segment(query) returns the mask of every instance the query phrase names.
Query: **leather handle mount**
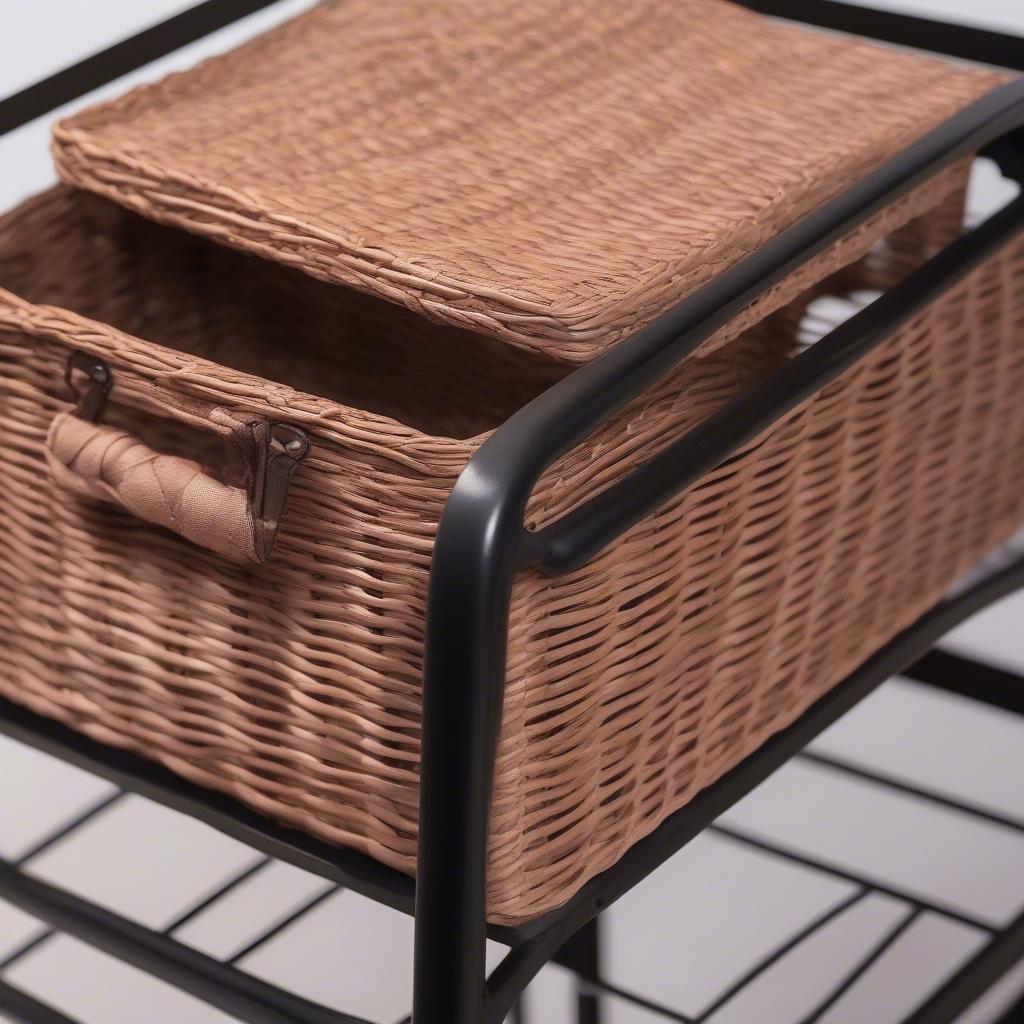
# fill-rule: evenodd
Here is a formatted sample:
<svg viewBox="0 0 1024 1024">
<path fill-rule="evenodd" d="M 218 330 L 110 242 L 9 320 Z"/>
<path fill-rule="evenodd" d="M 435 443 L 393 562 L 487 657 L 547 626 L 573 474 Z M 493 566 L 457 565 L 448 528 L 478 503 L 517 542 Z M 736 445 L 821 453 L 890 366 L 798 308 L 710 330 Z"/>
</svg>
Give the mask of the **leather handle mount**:
<svg viewBox="0 0 1024 1024">
<path fill-rule="evenodd" d="M 58 413 L 50 428 L 45 445 L 46 460 L 56 484 L 76 496 L 116 505 L 145 521 L 169 529 L 193 543 L 241 564 L 266 562 L 271 556 L 295 468 L 309 453 L 309 441 L 303 431 L 286 423 L 240 419 L 234 437 L 246 455 L 246 487 L 224 484 L 187 458 L 159 453 L 126 431 L 99 424 L 113 380 L 112 372 L 100 359 L 75 352 L 68 361 L 66 378 L 77 401 L 75 411 Z"/>
</svg>

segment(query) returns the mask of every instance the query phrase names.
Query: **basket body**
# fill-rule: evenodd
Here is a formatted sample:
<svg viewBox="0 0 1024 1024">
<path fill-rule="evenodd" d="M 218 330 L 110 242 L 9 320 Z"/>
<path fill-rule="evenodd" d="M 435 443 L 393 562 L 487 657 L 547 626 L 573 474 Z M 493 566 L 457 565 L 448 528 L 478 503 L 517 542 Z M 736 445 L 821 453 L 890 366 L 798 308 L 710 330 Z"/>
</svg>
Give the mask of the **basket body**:
<svg viewBox="0 0 1024 1024">
<path fill-rule="evenodd" d="M 416 857 L 420 691 L 426 588 L 435 527 L 456 476 L 499 419 L 568 371 L 568 365 L 421 320 L 412 313 L 143 221 L 99 199 L 57 188 L 0 221 L 0 376 L 2 513 L 11 541 L 0 554 L 0 693 L 108 743 L 133 749 L 204 785 L 229 792 L 265 813 L 411 873 Z M 490 826 L 489 918 L 514 924 L 557 906 L 935 602 L 959 575 L 1024 520 L 1024 288 L 1024 241 L 996 256 L 861 363 L 584 567 L 558 580 L 526 572 L 513 591 L 507 685 Z M 115 374 L 107 420 L 158 448 L 217 465 L 216 412 L 228 408 L 284 420 L 307 431 L 313 450 L 297 471 L 272 560 L 241 566 L 106 504 L 70 497 L 45 472 L 44 450 L 51 421 L 69 408 L 63 368 L 73 350 L 102 357 Z M 531 520 L 542 526 L 655 452 L 796 352 L 798 323 L 815 295 L 842 287 L 885 287 L 959 231 L 964 167 L 928 184 L 805 267 L 723 332 L 712 352 L 686 363 L 543 477 L 529 506 Z M 337 346 L 339 328 L 363 339 L 372 330 L 379 345 Z M 318 379 L 341 378 L 344 393 L 325 399 Z"/>
</svg>

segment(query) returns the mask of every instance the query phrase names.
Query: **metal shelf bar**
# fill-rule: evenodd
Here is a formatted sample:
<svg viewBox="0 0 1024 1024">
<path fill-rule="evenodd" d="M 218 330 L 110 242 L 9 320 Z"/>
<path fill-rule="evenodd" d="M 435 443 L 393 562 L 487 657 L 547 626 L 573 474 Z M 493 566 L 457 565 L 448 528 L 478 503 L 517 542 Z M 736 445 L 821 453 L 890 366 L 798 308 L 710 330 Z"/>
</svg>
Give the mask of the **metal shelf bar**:
<svg viewBox="0 0 1024 1024">
<path fill-rule="evenodd" d="M 228 963 L 235 964 L 278 935 L 306 914 L 332 896 L 341 891 L 341 886 L 333 886 L 311 898 L 285 917 L 267 929 L 235 953 L 229 958 Z"/>
<path fill-rule="evenodd" d="M 902 672 L 903 677 L 952 693 L 973 699 L 1012 713 L 1024 716 L 1024 676 L 942 650 L 932 650 Z"/>
<path fill-rule="evenodd" d="M 101 799 L 67 822 L 56 832 L 48 836 L 29 850 L 18 857 L 16 862 L 20 867 L 41 854 L 59 842 L 72 831 L 97 817 L 125 795 L 123 790 Z"/>
<path fill-rule="evenodd" d="M 959 972 L 951 978 L 902 1024 L 949 1024 L 968 1008 L 1006 973 L 1024 958 L 1024 912 L 1010 926 L 1002 932 Z M 1009 1024 L 1016 1024 L 1021 1018 L 1012 1016 L 1006 1018 Z"/>
<path fill-rule="evenodd" d="M 863 884 L 851 895 L 833 907 L 814 918 L 809 924 L 768 954 L 746 972 L 723 993 L 703 1010 L 693 1024 L 704 1024 L 717 1012 L 760 976 L 808 939 L 868 896 L 871 890 Z"/>
<path fill-rule="evenodd" d="M 255 863 L 243 869 L 178 917 L 169 925 L 163 929 L 163 934 L 172 934 L 187 923 L 209 908 L 230 892 L 268 867 L 272 862 L 271 858 L 265 857 Z"/>
<path fill-rule="evenodd" d="M 171 17 L 22 90 L 0 102 L 0 136 L 44 115 L 124 75 L 173 52 L 272 4 L 279 0 L 208 0 Z"/>
<path fill-rule="evenodd" d="M 899 939 L 910 927 L 920 919 L 923 910 L 919 907 L 912 910 L 854 966 L 826 998 L 810 1013 L 797 1024 L 816 1024 L 866 973 Z"/>
<path fill-rule="evenodd" d="M 57 932 L 50 930 L 45 930 L 24 943 L 0 961 L 0 972 L 2 972 L 25 956 L 45 943 L 55 936 Z"/>
<path fill-rule="evenodd" d="M 918 786 L 874 769 L 869 769 L 836 757 L 812 751 L 803 751 L 798 758 L 832 771 L 853 776 L 864 781 L 912 796 L 919 800 L 927 802 L 1024 834 L 1024 822 L 966 803 L 931 789 Z"/>
<path fill-rule="evenodd" d="M 572 971 L 580 978 L 589 978 L 596 979 L 601 977 L 600 951 L 601 947 L 600 937 L 601 925 L 600 918 L 595 918 L 574 934 L 554 956 L 553 960 Z M 576 1005 L 576 1024 L 599 1024 L 599 1010 L 596 997 L 581 987 L 577 992 Z"/>
<path fill-rule="evenodd" d="M 1019 198 L 942 251 L 901 282 L 775 372 L 727 404 L 655 456 L 529 539 L 538 564 L 558 575 L 584 564 L 616 537 L 722 463 L 775 422 L 849 369 L 1014 237 L 1024 228 L 1024 197 Z"/>
<path fill-rule="evenodd" d="M 921 910 L 925 910 L 944 917 L 971 928 L 993 934 L 997 934 L 992 926 L 958 910 L 922 899 L 898 888 L 872 878 L 868 879 L 834 864 L 774 843 L 730 826 L 716 824 L 709 827 L 709 831 L 763 852 L 832 876 L 852 884 L 863 885 L 878 893 L 888 896 Z"/>
<path fill-rule="evenodd" d="M 153 801 L 194 818 L 272 858 L 282 860 L 406 913 L 413 912 L 414 880 L 356 852 L 331 845 L 300 832 L 281 825 L 229 797 L 195 785 L 147 759 L 98 742 L 12 702 L 0 699 L 0 732 Z M 506 942 L 507 932 L 496 929 L 495 939 Z"/>
<path fill-rule="evenodd" d="M 810 937 L 865 898 L 871 891 L 865 886 L 861 886 L 851 895 L 815 918 L 792 936 L 767 954 L 696 1016 L 690 1016 L 646 998 L 633 991 L 614 984 L 600 977 L 583 973 L 586 988 L 596 993 L 604 992 L 681 1024 L 703 1024 L 754 981 Z"/>
<path fill-rule="evenodd" d="M 830 0 L 738 0 L 742 5 L 760 13 L 962 59 L 1024 71 L 1024 38 L 992 30 Z"/>
<path fill-rule="evenodd" d="M 153 931 L 64 890 L 26 874 L 9 861 L 0 860 L 0 897 L 47 923 L 56 930 L 70 934 L 189 993 L 248 1024 L 370 1024 L 356 1017 L 330 1010 L 268 984 L 229 965 L 215 960 L 162 934 Z"/>
<path fill-rule="evenodd" d="M 1006 1010 L 995 1024 L 1020 1024 L 1024 1019 L 1024 996 L 1006 1009 Z"/>
<path fill-rule="evenodd" d="M 0 1010 L 23 1024 L 77 1024 L 77 1022 L 57 1011 L 17 988 L 4 982 L 0 982 Z"/>
</svg>

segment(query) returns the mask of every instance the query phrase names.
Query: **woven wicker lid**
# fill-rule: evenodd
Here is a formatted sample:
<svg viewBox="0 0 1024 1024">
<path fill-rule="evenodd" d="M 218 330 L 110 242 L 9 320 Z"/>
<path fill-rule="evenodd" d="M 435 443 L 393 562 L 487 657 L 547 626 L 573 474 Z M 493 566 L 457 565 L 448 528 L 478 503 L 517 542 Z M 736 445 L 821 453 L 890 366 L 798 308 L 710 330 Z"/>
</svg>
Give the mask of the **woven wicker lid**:
<svg viewBox="0 0 1024 1024">
<path fill-rule="evenodd" d="M 639 327 L 1001 81 L 995 74 L 836 37 L 761 17 L 724 0 L 585 0 L 407 0 L 397 5 L 364 0 L 327 3 L 222 57 L 64 121 L 54 132 L 55 155 L 63 177 L 159 219 L 416 309 L 429 316 L 577 361 L 590 358 Z"/>
</svg>

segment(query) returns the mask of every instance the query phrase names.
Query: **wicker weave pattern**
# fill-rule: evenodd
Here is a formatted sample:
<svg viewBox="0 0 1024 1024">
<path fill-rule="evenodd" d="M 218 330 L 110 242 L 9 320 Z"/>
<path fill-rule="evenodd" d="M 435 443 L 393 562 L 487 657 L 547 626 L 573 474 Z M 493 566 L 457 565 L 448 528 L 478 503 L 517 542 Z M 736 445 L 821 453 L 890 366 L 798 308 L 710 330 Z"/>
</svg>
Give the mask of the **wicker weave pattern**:
<svg viewBox="0 0 1024 1024">
<path fill-rule="evenodd" d="M 105 203 L 58 188 L 0 222 L 0 277 L 25 297 L 0 291 L 0 471 L 0 508 L 10 542 L 0 556 L 0 692 L 100 739 L 146 753 L 193 780 L 232 793 L 267 813 L 411 872 L 415 856 L 420 678 L 426 581 L 436 521 L 455 478 L 484 436 L 478 410 L 518 403 L 566 370 L 548 359 L 497 346 L 490 374 L 485 340 L 471 339 L 479 358 L 467 374 L 463 331 L 424 324 L 403 311 L 142 221 Z M 516 586 L 489 858 L 489 917 L 513 923 L 550 909 L 767 737 L 936 599 L 956 576 L 1024 519 L 1024 287 L 1024 247 L 1021 240 L 737 458 L 637 528 L 584 569 L 557 580 L 530 573 Z M 75 501 L 45 479 L 45 439 L 55 415 L 68 407 L 61 376 L 69 348 L 103 356 L 117 378 L 107 422 L 170 454 L 188 454 L 216 470 L 218 443 L 211 410 L 225 405 L 307 429 L 314 449 L 297 472 L 274 560 L 245 570 L 108 506 Z M 794 323 L 819 286 L 703 359 L 693 359 L 543 480 L 530 507 L 535 521 L 545 522 L 674 438 L 792 353 Z M 956 191 L 933 214 L 897 231 L 893 245 L 838 275 L 844 284 L 884 285 L 956 233 Z M 345 395 L 320 399 L 221 365 L 233 361 L 268 378 L 344 366 Z M 419 428 L 388 419 L 404 390 L 382 390 L 378 348 L 397 372 L 422 372 L 407 415 Z M 76 308 L 164 343 L 159 346 L 47 304 Z M 364 331 L 390 323 L 396 333 L 366 346 Z M 431 331 L 432 359 L 416 362 L 424 329 Z M 903 207 L 875 231 L 901 226 L 908 212 Z"/>
<path fill-rule="evenodd" d="M 489 432 L 528 399 L 664 310 L 999 82 L 1000 77 L 768 22 L 722 0 L 406 2 L 401 16 L 369 0 L 323 5 L 236 52 L 65 122 L 54 136 L 62 176 L 149 218 L 62 186 L 0 220 L 0 418 L 0 509 L 11 540 L 0 556 L 0 692 L 105 741 L 135 750 L 275 816 L 411 873 L 415 860 L 424 603 L 435 527 L 455 478 Z M 1024 243 L 1016 243 L 832 386 L 578 572 L 556 580 L 529 573 L 516 583 L 489 852 L 489 918 L 518 922 L 557 906 L 937 599 L 952 579 L 1024 519 L 1024 347 L 1014 338 L 1024 314 Z M 797 326 L 810 300 L 827 289 L 887 287 L 958 233 L 967 165 L 942 172 L 806 263 L 707 342 L 701 351 L 544 476 L 528 508 L 531 524 L 550 522 L 694 425 L 794 353 Z M 46 435 L 67 404 L 62 371 L 71 348 L 103 357 L 116 379 L 103 426 L 232 489 L 242 485 L 224 452 L 223 409 L 295 424 L 311 436 L 271 562 L 239 566 L 110 505 L 78 500 L 45 474 Z"/>
<path fill-rule="evenodd" d="M 640 525 L 582 570 L 556 582 L 535 574 L 521 577 L 513 597 L 512 686 L 507 695 L 497 777 L 517 783 L 499 792 L 492 815 L 492 889 L 494 905 L 528 899 L 535 911 L 552 907 L 552 888 L 574 891 L 701 790 L 738 763 L 934 603 L 981 554 L 1009 537 L 1024 520 L 1024 300 L 1024 240 L 1020 240 L 882 345 L 873 355 L 766 433 L 740 455 Z M 638 432 L 622 449 L 652 452 L 664 444 L 632 417 L 618 427 Z M 584 467 L 604 464 L 590 452 L 561 471 L 564 485 L 585 480 Z M 767 337 L 785 328 L 789 310 L 761 326 Z"/>
<path fill-rule="evenodd" d="M 391 5 L 368 0 L 326 4 L 234 52 L 65 122 L 54 135 L 57 162 L 64 179 L 111 196 L 144 214 L 407 306 L 432 318 L 576 361 L 590 358 L 639 327 L 999 82 L 999 76 L 770 22 L 723 0 L 588 0 L 587 4 L 545 0 L 406 0 L 397 19 Z"/>
</svg>

